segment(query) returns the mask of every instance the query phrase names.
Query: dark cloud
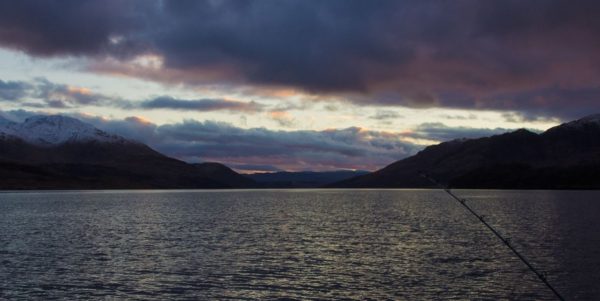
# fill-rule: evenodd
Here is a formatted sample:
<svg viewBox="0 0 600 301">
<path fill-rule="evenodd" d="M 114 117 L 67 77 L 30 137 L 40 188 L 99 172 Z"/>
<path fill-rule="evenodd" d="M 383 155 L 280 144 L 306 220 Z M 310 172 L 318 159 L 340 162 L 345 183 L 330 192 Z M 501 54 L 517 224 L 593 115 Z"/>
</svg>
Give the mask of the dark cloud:
<svg viewBox="0 0 600 301">
<path fill-rule="evenodd" d="M 534 114 L 567 118 L 579 117 L 580 111 L 599 111 L 600 105 L 588 100 L 600 77 L 600 17 L 600 2 L 588 0 L 574 2 L 564 0 L 420 1 L 360 1 L 348 0 L 314 1 L 308 0 L 266 1 L 36 1 L 0 1 L 0 44 L 36 55 L 66 55 L 87 56 L 98 62 L 91 65 L 92 70 L 118 73 L 172 83 L 197 84 L 211 83 L 265 87 L 292 87 L 319 94 L 337 93 L 357 103 L 419 107 L 444 107 L 526 111 Z M 127 59 L 150 54 L 162 57 L 160 70 L 133 69 Z M 556 86 L 571 92 L 547 95 Z M 545 102 L 532 101 L 538 96 L 555 97 Z M 121 63 L 104 64 L 106 56 Z M 582 110 L 563 110 L 578 105 Z"/>
<path fill-rule="evenodd" d="M 26 91 L 30 88 L 28 84 L 23 82 L 17 81 L 4 81 L 0 80 L 0 101 L 12 101 L 19 100 L 27 94 Z"/>
<path fill-rule="evenodd" d="M 109 104 L 115 101 L 115 98 L 110 97 L 99 93 L 95 93 L 86 88 L 54 83 L 44 78 L 37 78 L 31 86 L 33 88 L 30 94 L 31 97 L 44 101 L 48 106 L 60 108 L 87 105 L 98 105 Z"/>
<path fill-rule="evenodd" d="M 54 83 L 44 78 L 37 78 L 32 81 L 15 81 L 5 82 L 0 79 L 0 100 L 9 101 L 19 104 L 23 106 L 39 108 L 65 108 L 76 107 L 84 105 L 111 105 L 117 101 L 117 99 L 98 93 L 94 93 L 90 90 L 86 88 Z"/>
<path fill-rule="evenodd" d="M 37 78 L 32 81 L 0 81 L 0 101 L 10 101 L 26 107 L 37 108 L 72 108 L 84 106 L 103 106 L 130 109 L 141 109 L 145 110 L 158 109 L 193 111 L 215 111 L 219 110 L 240 111 L 249 113 L 261 111 L 264 106 L 254 101 L 246 102 L 224 99 L 205 99 L 187 100 L 166 96 L 162 96 L 142 101 L 131 101 L 94 92 L 87 88 L 55 83 L 43 78 Z"/>
<path fill-rule="evenodd" d="M 526 112 L 508 112 L 501 114 L 505 121 L 513 123 L 534 122 L 559 123 L 561 121 L 556 118 L 550 118 L 541 116 L 537 114 L 532 113 Z M 589 116 L 587 115 L 581 115 L 584 116 Z"/>
<path fill-rule="evenodd" d="M 94 55 L 103 53 L 124 54 L 130 51 L 143 51 L 140 45 L 136 45 L 132 39 L 125 40 L 123 45 L 115 45 L 114 41 L 125 35 L 135 36 L 145 29 L 159 3 L 146 1 L 122 1 L 116 0 L 98 1 L 58 0 L 38 1 L 27 0 L 23 1 L 0 1 L 0 43 L 8 47 L 18 49 L 34 55 L 44 56 L 59 55 Z"/>
<path fill-rule="evenodd" d="M 222 99 L 209 99 L 187 100 L 182 100 L 167 96 L 162 96 L 150 100 L 144 101 L 135 105 L 145 109 L 162 109 L 202 111 L 230 110 L 233 111 L 244 111 L 255 112 L 261 110 L 261 105 L 255 102 L 250 102 L 248 103 L 239 101 Z"/>
<path fill-rule="evenodd" d="M 440 115 L 440 118 L 451 120 L 476 120 L 478 119 L 476 115 L 471 113 L 466 116 L 464 115 L 454 115 L 446 114 Z M 507 114 L 513 114 L 511 113 L 504 113 Z"/>
<path fill-rule="evenodd" d="M 174 24 L 156 36 L 156 49 L 165 56 L 167 67 L 185 69 L 192 67 L 215 68 L 232 68 L 243 80 L 259 84 L 296 86 L 311 91 L 363 90 L 367 88 L 365 69 L 369 62 L 362 62 L 361 58 L 379 61 L 382 56 L 395 60 L 402 60 L 408 55 L 397 49 L 387 49 L 386 44 L 374 31 L 383 28 L 390 17 L 385 18 L 386 8 L 393 4 L 384 2 L 374 5 L 356 1 L 342 2 L 338 1 L 324 2 L 309 1 L 261 2 L 257 1 L 240 3 L 235 1 L 213 2 L 166 2 L 165 15 L 169 20 L 177 20 Z M 384 22 L 374 22 L 378 17 Z"/>
<path fill-rule="evenodd" d="M 571 88 L 554 86 L 533 91 L 524 91 L 520 93 L 504 93 L 499 95 L 494 99 L 488 102 L 489 108 L 504 108 L 518 112 L 522 120 L 531 121 L 536 121 L 548 119 L 548 117 L 558 117 L 564 121 L 580 118 L 591 114 L 600 112 L 600 86 L 595 85 L 590 87 Z M 553 113 L 548 116 L 548 112 Z"/>
</svg>

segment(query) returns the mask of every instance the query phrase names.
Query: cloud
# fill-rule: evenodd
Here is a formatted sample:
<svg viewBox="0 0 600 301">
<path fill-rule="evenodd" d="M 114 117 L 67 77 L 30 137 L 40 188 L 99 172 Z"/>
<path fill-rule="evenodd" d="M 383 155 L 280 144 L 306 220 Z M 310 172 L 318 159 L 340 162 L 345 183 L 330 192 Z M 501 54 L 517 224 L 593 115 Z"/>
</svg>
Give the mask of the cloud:
<svg viewBox="0 0 600 301">
<path fill-rule="evenodd" d="M 186 120 L 182 122 L 159 125 L 140 117 L 133 116 L 122 119 L 110 119 L 78 113 L 70 115 L 103 130 L 142 142 L 167 155 L 191 162 L 220 162 L 240 170 L 267 171 L 290 170 L 331 170 L 348 169 L 375 170 L 412 155 L 423 149 L 426 145 L 413 143 L 417 138 L 432 143 L 460 138 L 476 138 L 503 133 L 509 130 L 499 128 L 493 129 L 484 129 L 461 127 L 450 127 L 440 123 L 424 123 L 410 131 L 400 132 L 375 131 L 356 127 L 322 130 L 295 130 L 291 131 L 271 130 L 264 128 L 241 128 L 225 122 Z M 22 110 L 0 111 L 0 117 L 19 122 L 38 113 Z"/>
<path fill-rule="evenodd" d="M 565 121 L 580 118 L 600 111 L 600 87 L 596 86 L 590 87 L 581 87 L 577 88 L 569 87 L 554 86 L 532 91 L 525 91 L 517 93 L 512 92 L 500 94 L 493 100 L 488 101 L 488 107 L 495 109 L 502 108 L 511 109 L 521 116 L 521 120 L 532 121 L 553 119 L 550 117 L 556 117 Z"/>
<path fill-rule="evenodd" d="M 543 117 L 539 115 L 527 112 L 508 112 L 501 114 L 505 121 L 513 123 L 534 122 L 542 122 L 558 124 L 561 121 L 557 118 L 553 118 Z M 588 116 L 583 114 L 582 116 Z"/>
<path fill-rule="evenodd" d="M 581 110 L 569 109 L 578 106 L 584 110 L 599 111 L 600 105 L 588 100 L 600 77 L 600 45 L 597 38 L 600 34 L 600 2 L 589 0 L 573 2 L 564 0 L 420 1 L 335 1 L 296 0 L 271 2 L 209 1 L 2 1 L 0 2 L 0 45 L 24 51 L 35 56 L 73 56 L 89 58 L 88 70 L 131 76 L 175 84 L 200 85 L 211 84 L 265 88 L 297 89 L 313 94 L 342 96 L 349 101 L 362 104 L 405 106 L 420 108 L 439 107 L 527 111 L 534 114 L 566 118 L 578 117 Z M 551 89 L 562 89 L 564 93 L 550 93 Z M 534 99 L 541 96 L 547 100 L 538 102 Z"/>
<path fill-rule="evenodd" d="M 446 141 L 458 138 L 476 138 L 508 132 L 507 128 L 485 129 L 461 127 L 450 127 L 440 123 L 425 123 L 408 132 L 396 133 L 368 130 L 356 127 L 318 131 L 305 130 L 295 131 L 276 131 L 263 128 L 239 128 L 227 123 L 208 121 L 201 122 L 189 120 L 180 123 L 168 124 L 158 126 L 132 117 L 125 120 L 86 119 L 100 128 L 119 133 L 124 136 L 136 139 L 149 145 L 164 153 L 188 161 L 217 161 L 242 170 L 322 170 L 355 169 L 374 170 L 411 155 L 422 149 L 425 145 L 420 145 L 409 142 L 415 139 L 424 139 L 428 141 Z"/>
<path fill-rule="evenodd" d="M 73 0 L 59 1 L 53 0 L 40 2 L 36 1 L 26 0 L 17 2 L 5 1 L 0 1 L 0 42 L 6 47 L 22 50 L 35 56 L 71 55 L 80 56 L 95 55 L 103 53 L 124 54 L 130 51 L 142 51 L 143 47 L 138 49 L 130 39 L 124 40 L 120 43 L 115 43 L 120 38 L 144 29 L 144 25 L 153 15 L 152 11 L 158 7 L 158 2 L 152 3 L 138 0 L 128 1 L 109 0 L 105 1 L 81 1 Z M 89 26 L 84 24 L 94 24 Z"/>
<path fill-rule="evenodd" d="M 31 81 L 0 81 L 0 101 L 8 101 L 17 103 L 22 106 L 34 108 L 76 108 L 86 106 L 102 106 L 129 109 L 137 109 L 148 110 L 159 109 L 189 111 L 215 111 L 222 110 L 252 113 L 264 110 L 264 105 L 254 101 L 246 102 L 236 100 L 213 98 L 196 99 L 192 100 L 180 99 L 165 95 L 146 100 L 138 101 L 127 100 L 95 92 L 87 88 L 55 83 L 43 78 L 37 78 Z"/>
<path fill-rule="evenodd" d="M 261 110 L 262 106 L 255 102 L 243 102 L 234 100 L 218 99 L 209 99 L 187 100 L 178 99 L 168 96 L 163 96 L 148 100 L 147 100 L 135 105 L 143 109 L 162 109 L 204 111 L 212 111 L 223 110 L 240 111 L 255 112 Z"/>
<path fill-rule="evenodd" d="M 272 171 L 273 169 L 294 170 L 376 169 L 401 158 L 408 156 L 418 151 L 421 147 L 402 140 L 404 135 L 365 130 L 357 127 L 319 131 L 277 131 L 260 128 L 243 129 L 227 123 L 208 121 L 201 122 L 189 120 L 180 123 L 157 125 L 135 117 L 131 117 L 123 120 L 106 119 L 83 115 L 76 116 L 102 129 L 112 132 L 146 143 L 161 152 L 190 162 L 214 161 L 237 167 L 250 166 L 256 170 Z M 267 169 L 259 169 L 258 166 L 271 166 Z"/>
<path fill-rule="evenodd" d="M 283 171 L 281 169 L 271 165 L 263 165 L 243 164 L 236 164 L 228 166 L 230 167 L 240 171 L 251 172 L 259 171 L 260 172 L 274 172 Z"/>
<path fill-rule="evenodd" d="M 268 116 L 278 124 L 283 127 L 292 127 L 296 124 L 296 120 L 288 112 L 279 110 L 275 110 L 268 113 Z"/>
<path fill-rule="evenodd" d="M 44 78 L 37 78 L 30 82 L 22 81 L 4 81 L 0 80 L 0 100 L 18 103 L 24 106 L 40 108 L 64 108 L 75 107 L 83 105 L 101 105 L 110 104 L 117 99 L 105 95 L 93 92 L 87 88 L 54 83 Z"/>
<path fill-rule="evenodd" d="M 1 117 L 14 122 L 21 122 L 25 120 L 27 118 L 38 114 L 35 112 L 20 109 L 18 110 L 14 110 L 0 111 L 0 117 Z"/>
<path fill-rule="evenodd" d="M 498 128 L 492 129 L 464 127 L 450 127 L 441 123 L 423 123 L 418 126 L 409 134 L 411 137 L 436 141 L 447 141 L 455 139 L 465 138 L 469 139 L 485 137 L 496 135 L 512 131 L 511 129 Z"/>
<path fill-rule="evenodd" d="M 44 78 L 36 78 L 31 86 L 33 89 L 28 93 L 30 97 L 43 101 L 47 106 L 61 108 L 74 107 L 88 105 L 109 105 L 118 99 L 98 93 L 92 92 L 89 88 L 54 83 Z"/>
<path fill-rule="evenodd" d="M 372 119 L 379 120 L 398 119 L 404 117 L 398 113 L 394 111 L 384 110 L 378 110 L 375 115 L 370 116 L 369 118 Z"/>
<path fill-rule="evenodd" d="M 19 99 L 23 97 L 27 94 L 26 91 L 30 88 L 28 84 L 24 82 L 16 81 L 4 81 L 0 80 L 0 101 L 14 101 Z"/>
</svg>

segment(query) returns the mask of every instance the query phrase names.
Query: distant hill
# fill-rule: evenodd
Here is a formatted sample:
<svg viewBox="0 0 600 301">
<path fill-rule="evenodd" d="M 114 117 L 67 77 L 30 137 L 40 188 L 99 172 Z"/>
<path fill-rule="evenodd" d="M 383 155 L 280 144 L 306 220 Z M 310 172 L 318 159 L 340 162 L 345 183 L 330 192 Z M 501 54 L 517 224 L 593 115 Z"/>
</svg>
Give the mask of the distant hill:
<svg viewBox="0 0 600 301">
<path fill-rule="evenodd" d="M 198 164 L 194 165 L 162 155 L 144 144 L 102 131 L 73 118 L 55 115 L 56 116 L 34 116 L 21 123 L 11 122 L 5 119 L 0 119 L 0 189 L 118 189 L 141 188 L 228 188 L 247 187 L 252 181 L 219 164 Z"/>
<path fill-rule="evenodd" d="M 237 173 L 228 167 L 224 165 L 219 163 L 208 162 L 206 163 L 201 163 L 191 164 L 198 169 L 198 175 L 223 183 L 233 188 L 253 188 L 257 186 L 257 183 L 252 179 L 246 176 Z"/>
<path fill-rule="evenodd" d="M 258 187 L 265 188 L 316 188 L 357 176 L 367 174 L 367 171 L 352 171 L 343 170 L 339 171 L 315 172 L 310 171 L 294 172 L 257 173 L 246 175 L 257 183 Z"/>
<path fill-rule="evenodd" d="M 428 147 L 411 157 L 393 163 L 375 172 L 334 183 L 328 187 L 356 188 L 361 187 L 386 188 L 405 188 L 432 187 L 430 182 L 418 175 L 422 172 L 428 173 L 442 183 L 457 188 L 555 189 L 600 189 L 600 115 L 593 115 L 552 128 L 543 133 L 538 134 L 522 129 L 512 132 L 485 138 L 455 140 Z"/>
<path fill-rule="evenodd" d="M 76 119 L 63 116 L 34 116 L 19 124 L 0 118 L 0 189 L 135 189 L 200 188 L 299 188 L 327 187 L 364 188 L 405 188 L 432 187 L 431 183 L 419 176 L 423 171 L 442 183 L 456 188 L 570 189 L 600 189 L 600 115 L 593 115 L 552 128 L 540 135 L 523 129 L 495 136 L 476 139 L 458 139 L 427 147 L 416 155 L 396 162 L 380 170 L 370 173 L 363 171 L 303 172 L 282 172 L 241 175 L 219 163 L 190 164 L 161 154 L 144 144 L 102 131 Z"/>
</svg>

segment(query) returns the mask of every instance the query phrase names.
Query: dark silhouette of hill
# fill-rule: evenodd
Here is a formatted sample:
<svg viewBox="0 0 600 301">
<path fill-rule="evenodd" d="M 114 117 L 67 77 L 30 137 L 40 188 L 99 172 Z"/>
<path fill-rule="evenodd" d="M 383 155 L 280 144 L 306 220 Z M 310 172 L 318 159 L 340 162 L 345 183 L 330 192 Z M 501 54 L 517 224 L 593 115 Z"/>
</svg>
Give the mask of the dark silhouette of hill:
<svg viewBox="0 0 600 301">
<path fill-rule="evenodd" d="M 420 173 L 427 173 L 442 183 L 457 188 L 495 188 L 520 189 L 600 189 L 600 115 L 593 115 L 552 128 L 543 133 L 539 134 L 523 129 L 495 136 L 476 139 L 463 139 L 450 141 L 430 146 L 413 156 L 393 163 L 375 172 L 335 183 L 328 186 L 353 188 L 364 187 L 395 188 L 409 188 L 432 187 L 431 183 L 421 177 Z"/>
<path fill-rule="evenodd" d="M 335 182 L 354 177 L 358 175 L 363 175 L 369 173 L 366 171 L 355 171 L 342 170 L 338 171 L 315 172 L 313 171 L 293 172 L 256 173 L 247 175 L 247 176 L 255 181 L 258 187 L 265 188 L 313 188 L 322 187 Z"/>
<path fill-rule="evenodd" d="M 225 184 L 232 188 L 253 188 L 257 187 L 257 183 L 249 177 L 239 174 L 223 164 L 211 162 L 204 163 L 197 163 L 192 165 L 196 167 L 199 173 L 198 174 L 202 176 Z"/>
<path fill-rule="evenodd" d="M 103 132 L 72 118 L 61 116 L 47 116 L 28 122 L 39 127 L 44 127 L 44 136 L 35 135 L 35 128 L 12 130 L 18 123 L 0 130 L 0 189 L 101 189 L 212 188 L 227 188 L 248 187 L 253 181 L 242 176 L 222 164 L 190 164 L 164 155 L 141 143 Z"/>
</svg>

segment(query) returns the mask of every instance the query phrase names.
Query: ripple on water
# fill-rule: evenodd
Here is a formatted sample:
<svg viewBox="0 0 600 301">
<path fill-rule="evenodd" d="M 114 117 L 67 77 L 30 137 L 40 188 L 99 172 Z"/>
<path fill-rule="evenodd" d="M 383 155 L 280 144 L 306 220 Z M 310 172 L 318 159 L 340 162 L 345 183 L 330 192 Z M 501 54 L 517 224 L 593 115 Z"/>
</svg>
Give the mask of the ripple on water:
<svg viewBox="0 0 600 301">
<path fill-rule="evenodd" d="M 347 299 L 375 300 L 482 299 L 554 300 L 552 296 L 510 252 L 459 206 L 439 191 L 417 190 L 289 190 L 260 190 L 256 191 L 90 192 L 0 193 L 0 299 L 95 299 L 99 298 L 141 300 L 189 299 L 272 299 L 276 300 Z M 568 299 L 588 300 L 600 299 L 600 227 L 596 221 L 600 213 L 599 192 L 457 191 L 504 233 L 537 266 L 549 272 L 549 278 Z"/>
</svg>

